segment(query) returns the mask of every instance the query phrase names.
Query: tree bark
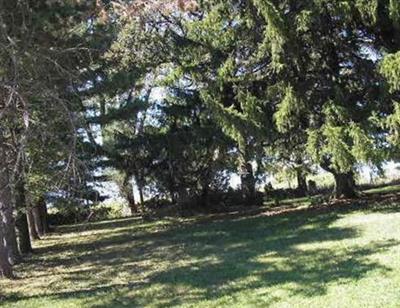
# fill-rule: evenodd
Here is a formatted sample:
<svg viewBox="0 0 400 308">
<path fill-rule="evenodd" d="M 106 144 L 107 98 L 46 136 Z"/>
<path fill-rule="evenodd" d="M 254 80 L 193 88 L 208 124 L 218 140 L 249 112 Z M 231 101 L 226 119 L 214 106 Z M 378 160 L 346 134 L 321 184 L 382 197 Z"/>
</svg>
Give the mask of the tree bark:
<svg viewBox="0 0 400 308">
<path fill-rule="evenodd" d="M 168 188 L 170 195 L 172 204 L 177 204 L 178 202 L 177 191 L 176 187 L 175 174 L 174 169 L 170 160 L 168 160 L 169 181 L 169 184 Z"/>
<path fill-rule="evenodd" d="M 308 190 L 306 177 L 302 169 L 301 168 L 297 168 L 296 170 L 297 184 L 298 184 L 297 189 L 298 193 L 300 196 L 304 196 L 307 195 Z"/>
<path fill-rule="evenodd" d="M 342 198 L 354 198 L 357 196 L 353 170 L 349 172 L 345 173 L 334 173 L 335 184 L 334 191 L 334 196 L 339 199 Z"/>
<path fill-rule="evenodd" d="M 12 193 L 10 185 L 10 180 L 8 170 L 6 163 L 7 159 L 6 155 L 2 141 L 2 136 L 0 136 L 0 218 L 3 222 L 3 234 L 6 244 L 9 260 L 12 264 L 16 263 L 21 259 L 19 254 L 18 247 L 15 225 L 14 210 L 12 199 Z"/>
<path fill-rule="evenodd" d="M 49 232 L 48 217 L 47 205 L 44 197 L 41 197 L 38 201 L 38 209 L 40 217 L 40 221 L 42 226 L 43 234 L 48 234 Z"/>
<path fill-rule="evenodd" d="M 33 252 L 29 231 L 27 216 L 25 212 L 20 211 L 17 215 L 16 224 L 18 240 L 18 246 L 20 254 L 25 255 L 23 254 L 28 254 Z"/>
<path fill-rule="evenodd" d="M 35 204 L 31 209 L 33 216 L 33 224 L 35 228 L 37 234 L 41 237 L 44 235 L 43 224 L 41 218 L 42 218 L 38 204 Z"/>
<path fill-rule="evenodd" d="M 16 227 L 17 231 L 19 252 L 22 254 L 28 254 L 32 252 L 32 248 L 29 230 L 27 214 L 26 198 L 25 193 L 25 186 L 24 179 L 20 178 L 15 188 L 15 196 L 17 211 Z"/>
<path fill-rule="evenodd" d="M 6 241 L 4 235 L 4 226 L 2 221 L 0 221 L 0 277 L 4 277 L 10 279 L 14 278 L 12 266 L 10 262 L 9 261 L 9 253 L 8 251 L 9 249 L 6 243 Z"/>
<path fill-rule="evenodd" d="M 177 194 L 177 203 L 181 211 L 184 211 L 188 209 L 188 205 L 189 195 L 187 190 L 185 186 L 184 188 L 184 185 L 181 185 Z"/>
<path fill-rule="evenodd" d="M 36 230 L 34 218 L 33 213 L 33 209 L 30 207 L 28 207 L 27 210 L 27 216 L 29 231 L 31 239 L 32 240 L 40 240 L 40 237 Z"/>
<path fill-rule="evenodd" d="M 124 196 L 128 203 L 129 208 L 131 213 L 131 215 L 135 215 L 138 211 L 137 205 L 136 204 L 134 195 L 131 183 L 130 182 L 130 177 L 129 175 L 125 175 L 123 183 L 122 192 Z"/>
<path fill-rule="evenodd" d="M 138 185 L 138 187 L 140 202 L 141 206 L 145 205 L 144 204 L 144 198 L 143 189 L 142 185 Z"/>
<path fill-rule="evenodd" d="M 255 179 L 252 165 L 250 163 L 246 163 L 241 166 L 241 182 L 242 194 L 246 205 L 252 205 L 255 201 Z"/>
<path fill-rule="evenodd" d="M 143 190 L 144 186 L 143 183 L 143 179 L 140 169 L 134 176 L 137 187 L 139 193 L 139 197 L 140 205 L 143 209 L 144 201 L 144 195 Z"/>
<path fill-rule="evenodd" d="M 1 213 L 2 218 L 4 225 L 4 235 L 7 248 L 8 246 L 9 259 L 12 264 L 18 263 L 21 259 L 18 248 L 18 245 L 16 233 L 14 213 L 11 199 L 5 198 L 11 201 L 4 202 L 0 200 L 0 208 L 2 208 Z M 4 200 L 1 196 L 0 199 Z"/>
<path fill-rule="evenodd" d="M 171 199 L 171 203 L 174 204 L 178 203 L 177 202 L 176 192 L 174 188 L 169 188 L 169 194 Z"/>
<path fill-rule="evenodd" d="M 7 158 L 2 132 L 0 130 L 0 264 L 2 275 L 8 278 L 12 278 L 13 275 L 12 270 L 12 265 L 18 258 L 18 252 L 15 229 L 15 224 L 13 214 L 12 194 L 10 186 L 10 180 L 8 171 Z"/>
<path fill-rule="evenodd" d="M 354 173 L 352 169 L 350 172 L 342 173 L 338 172 L 330 166 L 330 159 L 326 159 L 321 163 L 321 167 L 325 170 L 333 174 L 335 183 L 333 194 L 334 197 L 338 199 L 345 198 L 352 198 L 357 197 L 356 189 L 356 185 L 354 177 Z"/>
</svg>

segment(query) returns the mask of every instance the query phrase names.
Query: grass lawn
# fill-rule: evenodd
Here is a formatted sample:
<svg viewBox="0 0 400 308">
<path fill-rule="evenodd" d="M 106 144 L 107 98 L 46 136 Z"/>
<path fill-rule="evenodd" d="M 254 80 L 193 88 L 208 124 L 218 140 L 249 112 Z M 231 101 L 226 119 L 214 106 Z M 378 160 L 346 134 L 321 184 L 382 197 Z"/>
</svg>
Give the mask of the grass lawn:
<svg viewBox="0 0 400 308">
<path fill-rule="evenodd" d="M 292 206 L 309 205 L 311 202 L 311 200 L 316 198 L 320 196 L 314 196 L 312 197 L 306 197 L 292 198 L 281 200 L 279 200 L 279 205 L 288 205 Z M 268 200 L 264 202 L 264 206 L 272 207 L 276 206 L 276 202 L 273 200 Z"/>
<path fill-rule="evenodd" d="M 316 196 L 308 197 L 290 198 L 279 201 L 279 205 L 276 205 L 275 201 L 266 199 L 263 205 L 267 207 L 285 206 L 290 207 L 296 207 L 303 206 L 308 207 L 314 202 L 324 197 L 321 195 Z M 393 185 L 389 185 L 363 190 L 359 193 L 362 195 L 370 196 L 375 195 L 380 195 L 395 194 L 400 192 L 400 185 L 394 184 Z"/>
<path fill-rule="evenodd" d="M 365 194 L 383 194 L 394 193 L 398 193 L 400 190 L 400 185 L 388 185 L 390 186 L 385 186 L 377 188 L 375 188 L 367 190 L 364 191 Z"/>
<path fill-rule="evenodd" d="M 135 219 L 129 219 L 59 228 L 54 234 L 36 244 L 36 254 L 16 270 L 21 279 L 12 282 L 0 280 L 1 307 L 167 307 L 171 306 L 198 307 L 400 307 L 400 206 L 389 206 L 385 208 L 374 208 L 359 210 L 315 211 L 269 216 L 262 213 L 257 215 L 202 221 L 187 219 L 174 219 L 155 222 L 145 222 Z"/>
</svg>

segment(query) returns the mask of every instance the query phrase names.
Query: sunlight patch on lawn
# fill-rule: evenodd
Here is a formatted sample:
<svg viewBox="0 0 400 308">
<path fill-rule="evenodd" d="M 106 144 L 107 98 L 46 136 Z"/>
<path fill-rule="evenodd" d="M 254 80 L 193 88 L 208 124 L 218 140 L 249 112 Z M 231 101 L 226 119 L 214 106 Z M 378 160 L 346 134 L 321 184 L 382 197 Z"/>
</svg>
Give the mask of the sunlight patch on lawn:
<svg viewBox="0 0 400 308">
<path fill-rule="evenodd" d="M 15 268 L 22 279 L 11 282 L 0 281 L 0 289 L 7 298 L 0 305 L 6 307 L 169 307 L 173 306 L 190 307 L 338 307 L 378 306 L 380 302 L 386 307 L 397 307 L 400 303 L 400 213 L 394 210 L 390 212 L 377 212 L 361 211 L 353 213 L 294 214 L 272 217 L 260 216 L 196 224 L 193 219 L 164 220 L 157 222 L 144 222 L 132 219 L 61 228 L 54 234 L 36 244 L 37 254 L 28 262 Z"/>
</svg>

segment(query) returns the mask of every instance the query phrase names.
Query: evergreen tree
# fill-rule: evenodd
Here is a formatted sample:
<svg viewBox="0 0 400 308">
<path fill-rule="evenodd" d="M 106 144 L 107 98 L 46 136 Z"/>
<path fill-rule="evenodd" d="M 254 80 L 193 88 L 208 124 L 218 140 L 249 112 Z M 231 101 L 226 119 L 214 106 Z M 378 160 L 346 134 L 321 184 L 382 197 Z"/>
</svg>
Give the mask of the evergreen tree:
<svg viewBox="0 0 400 308">
<path fill-rule="evenodd" d="M 83 69 L 92 60 L 85 35 L 88 30 L 88 12 L 96 10 L 95 4 L 90 1 L 35 1 L 25 0 L 19 1 L 1 0 L 0 5 L 0 77 L 0 90 L 1 94 L 0 109 L 0 128 L 2 172 L 3 177 L 2 182 L 2 204 L 0 212 L 6 223 L 2 227 L 2 236 L 12 235 L 2 247 L 11 251 L 15 245 L 13 192 L 12 187 L 20 184 L 17 170 L 25 170 L 26 166 L 19 168 L 20 163 L 29 161 L 20 159 L 26 154 L 30 158 L 40 153 L 44 154 L 49 144 L 39 150 L 28 146 L 47 134 L 47 141 L 63 143 L 64 157 L 68 157 L 67 161 L 68 170 L 73 170 L 77 162 L 76 156 L 74 151 L 78 133 L 77 120 L 82 109 L 80 102 L 76 95 L 85 80 L 82 75 Z M 59 135 L 51 134 L 52 124 L 61 119 L 67 124 L 67 131 L 64 125 L 57 128 L 65 130 Z M 3 269 L 3 275 L 12 276 L 11 271 Z M 6 179 L 4 169 L 10 174 Z M 10 144 L 16 145 L 18 148 L 10 148 Z M 6 260 L 2 259 L 1 264 L 7 264 Z M 19 204 L 23 198 L 18 197 Z"/>
</svg>

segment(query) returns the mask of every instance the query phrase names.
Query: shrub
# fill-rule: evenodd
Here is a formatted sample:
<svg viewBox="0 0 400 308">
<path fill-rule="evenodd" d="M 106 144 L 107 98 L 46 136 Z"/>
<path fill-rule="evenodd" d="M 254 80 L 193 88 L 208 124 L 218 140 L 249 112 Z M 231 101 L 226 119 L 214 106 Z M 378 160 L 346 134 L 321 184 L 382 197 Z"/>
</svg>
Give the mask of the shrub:
<svg viewBox="0 0 400 308">
<path fill-rule="evenodd" d="M 125 207 L 123 203 L 116 201 L 90 205 L 84 205 L 72 204 L 63 200 L 57 200 L 57 201 L 49 212 L 48 218 L 50 225 L 62 225 L 80 223 L 87 221 L 98 221 L 115 219 L 125 217 L 124 209 Z"/>
</svg>

